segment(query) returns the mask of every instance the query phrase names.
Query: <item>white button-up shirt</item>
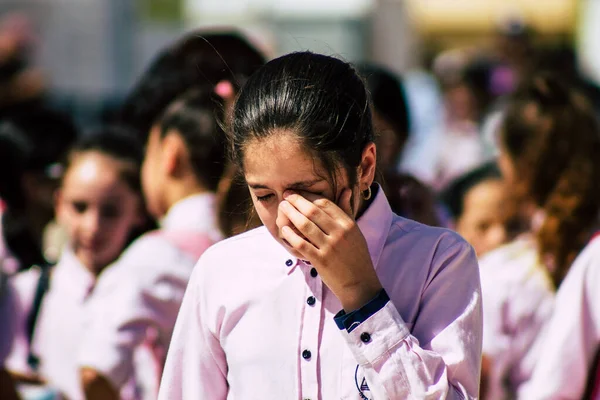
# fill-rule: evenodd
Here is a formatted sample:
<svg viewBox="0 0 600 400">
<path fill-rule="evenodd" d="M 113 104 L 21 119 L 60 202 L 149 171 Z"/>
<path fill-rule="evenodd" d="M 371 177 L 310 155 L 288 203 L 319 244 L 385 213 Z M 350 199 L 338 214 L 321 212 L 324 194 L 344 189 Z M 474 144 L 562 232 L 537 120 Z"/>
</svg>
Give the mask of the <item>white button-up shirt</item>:
<svg viewBox="0 0 600 400">
<path fill-rule="evenodd" d="M 532 380 L 524 385 L 521 399 L 548 400 L 552 399 L 575 400 L 583 398 L 586 382 L 593 359 L 600 346 L 600 238 L 596 238 L 585 248 L 575 261 L 557 294 L 555 308 L 542 343 L 539 361 L 535 368 Z M 596 393 L 594 400 L 600 399 L 600 394 Z"/>
<path fill-rule="evenodd" d="M 546 267 L 540 262 L 535 239 L 532 235 L 525 235 L 489 253 L 480 260 L 481 283 L 483 296 L 484 324 L 483 347 L 484 354 L 491 362 L 491 368 L 486 396 L 487 400 L 500 400 L 517 397 L 522 389 L 523 383 L 530 379 L 540 354 L 541 336 L 548 323 L 553 309 L 555 293 Z"/>
<path fill-rule="evenodd" d="M 207 251 L 196 266 L 184 299 L 169 351 L 158 399 L 377 399 L 474 398 L 478 397 L 482 332 L 481 297 L 477 262 L 472 248 L 456 234 L 401 218 L 393 214 L 383 193 L 380 189 L 373 202 L 358 222 L 380 280 L 391 300 L 350 332 L 340 330 L 334 321 L 334 315 L 342 309 L 340 302 L 323 283 L 311 265 L 293 257 L 262 227 L 219 243 Z"/>
</svg>

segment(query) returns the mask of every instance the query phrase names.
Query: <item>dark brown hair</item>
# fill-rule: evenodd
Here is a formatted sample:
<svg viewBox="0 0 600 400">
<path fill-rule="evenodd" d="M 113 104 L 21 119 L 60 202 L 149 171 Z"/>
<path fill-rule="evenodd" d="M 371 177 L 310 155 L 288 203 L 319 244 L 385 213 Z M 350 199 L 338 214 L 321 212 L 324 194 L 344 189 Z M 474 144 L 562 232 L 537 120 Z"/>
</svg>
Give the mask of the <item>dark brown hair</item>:
<svg viewBox="0 0 600 400">
<path fill-rule="evenodd" d="M 566 275 L 573 260 L 589 238 L 591 230 L 597 225 L 600 206 L 600 136 L 596 117 L 586 100 L 554 77 L 547 75 L 539 75 L 524 83 L 515 94 L 506 113 L 502 129 L 502 145 L 516 169 L 518 182 L 514 190 L 518 196 L 532 201 L 545 212 L 545 219 L 537 234 L 537 238 L 541 260 L 547 262 L 553 282 L 557 288 Z"/>
<path fill-rule="evenodd" d="M 241 90 L 234 108 L 230 139 L 230 149 L 233 160 L 243 172 L 243 153 L 246 145 L 250 140 L 263 139 L 276 133 L 278 129 L 292 129 L 308 150 L 323 163 L 324 167 L 332 177 L 340 167 L 346 171 L 351 186 L 357 181 L 356 172 L 361 160 L 363 150 L 374 138 L 368 94 L 363 81 L 352 65 L 336 58 L 309 52 L 290 53 L 271 61 L 254 73 Z"/>
</svg>

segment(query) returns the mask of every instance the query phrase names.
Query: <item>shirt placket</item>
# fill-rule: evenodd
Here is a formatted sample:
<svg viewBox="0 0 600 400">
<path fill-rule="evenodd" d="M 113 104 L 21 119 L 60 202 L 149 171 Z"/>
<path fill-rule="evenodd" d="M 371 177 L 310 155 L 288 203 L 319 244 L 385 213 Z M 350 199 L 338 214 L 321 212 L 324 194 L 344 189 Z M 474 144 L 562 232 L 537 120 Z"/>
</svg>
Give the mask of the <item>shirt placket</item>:
<svg viewBox="0 0 600 400">
<path fill-rule="evenodd" d="M 319 379 L 318 375 L 319 367 L 319 333 L 322 327 L 322 290 L 323 284 L 315 268 L 309 264 L 302 262 L 301 267 L 306 278 L 307 284 L 305 287 L 304 306 L 299 350 L 300 366 L 300 378 L 301 398 L 304 400 L 316 400 L 320 399 L 319 392 Z"/>
</svg>

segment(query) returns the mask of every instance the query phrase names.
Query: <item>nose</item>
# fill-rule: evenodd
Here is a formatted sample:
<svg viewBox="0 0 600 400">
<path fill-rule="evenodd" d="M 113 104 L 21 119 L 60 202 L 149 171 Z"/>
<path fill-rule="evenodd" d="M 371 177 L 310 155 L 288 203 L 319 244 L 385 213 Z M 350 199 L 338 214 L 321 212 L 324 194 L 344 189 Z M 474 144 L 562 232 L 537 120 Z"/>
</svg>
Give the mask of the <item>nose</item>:
<svg viewBox="0 0 600 400">
<path fill-rule="evenodd" d="M 96 235 L 100 231 L 101 221 L 100 213 L 94 210 L 91 210 L 86 213 L 84 221 L 84 227 L 89 237 Z"/>
</svg>

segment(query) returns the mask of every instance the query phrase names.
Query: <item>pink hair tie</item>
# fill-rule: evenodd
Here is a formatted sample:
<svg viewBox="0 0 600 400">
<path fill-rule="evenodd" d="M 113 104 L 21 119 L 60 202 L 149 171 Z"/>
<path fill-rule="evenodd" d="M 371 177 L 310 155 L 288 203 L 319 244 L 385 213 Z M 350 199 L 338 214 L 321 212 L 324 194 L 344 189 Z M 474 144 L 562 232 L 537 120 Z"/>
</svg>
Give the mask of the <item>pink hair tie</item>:
<svg viewBox="0 0 600 400">
<path fill-rule="evenodd" d="M 228 99 L 234 96 L 234 90 L 232 85 L 229 81 L 225 80 L 223 80 L 218 83 L 215 87 L 215 93 L 217 94 L 224 99 Z"/>
</svg>

